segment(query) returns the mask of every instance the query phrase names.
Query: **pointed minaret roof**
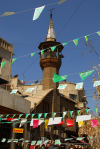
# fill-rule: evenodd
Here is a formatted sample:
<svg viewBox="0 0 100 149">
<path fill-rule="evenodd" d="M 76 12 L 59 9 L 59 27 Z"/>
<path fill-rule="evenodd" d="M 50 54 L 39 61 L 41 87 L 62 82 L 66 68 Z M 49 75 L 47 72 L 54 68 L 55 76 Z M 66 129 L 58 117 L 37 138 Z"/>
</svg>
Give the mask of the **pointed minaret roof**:
<svg viewBox="0 0 100 149">
<path fill-rule="evenodd" d="M 52 10 L 50 16 L 50 21 L 48 30 L 46 38 L 46 41 L 56 41 L 56 38 L 53 24 L 52 15 Z"/>
</svg>

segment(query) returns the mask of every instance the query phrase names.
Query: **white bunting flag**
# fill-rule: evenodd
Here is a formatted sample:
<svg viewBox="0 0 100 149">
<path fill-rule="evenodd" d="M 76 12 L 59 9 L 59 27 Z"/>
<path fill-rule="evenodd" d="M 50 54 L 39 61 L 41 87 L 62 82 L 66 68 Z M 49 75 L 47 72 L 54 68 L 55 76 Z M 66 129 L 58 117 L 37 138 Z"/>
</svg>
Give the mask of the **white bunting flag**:
<svg viewBox="0 0 100 149">
<path fill-rule="evenodd" d="M 82 116 L 77 116 L 76 118 L 76 122 L 80 121 L 84 121 L 89 120 L 91 119 L 91 115 L 80 115 Z"/>
<path fill-rule="evenodd" d="M 16 93 L 18 90 L 17 88 L 16 90 L 12 90 L 10 94 Z"/>
<path fill-rule="evenodd" d="M 67 85 L 68 84 L 64 85 L 60 85 L 57 89 L 65 89 L 65 88 Z"/>
<path fill-rule="evenodd" d="M 100 85 L 100 81 L 95 81 L 93 85 L 93 87 L 99 86 Z"/>
<path fill-rule="evenodd" d="M 34 90 L 34 88 L 29 88 L 25 91 L 28 92 L 30 92 Z"/>
<path fill-rule="evenodd" d="M 45 6 L 40 7 L 36 8 L 34 13 L 33 20 L 35 20 L 39 17 Z"/>
<path fill-rule="evenodd" d="M 77 83 L 75 89 L 79 89 L 83 88 L 83 82 L 79 83 Z"/>
<path fill-rule="evenodd" d="M 19 126 L 20 127 L 28 120 L 26 119 L 22 119 Z"/>
<path fill-rule="evenodd" d="M 53 119 L 54 118 L 49 118 L 49 121 L 48 125 L 50 125 L 59 124 L 61 121 L 62 117 L 56 117 Z"/>
</svg>

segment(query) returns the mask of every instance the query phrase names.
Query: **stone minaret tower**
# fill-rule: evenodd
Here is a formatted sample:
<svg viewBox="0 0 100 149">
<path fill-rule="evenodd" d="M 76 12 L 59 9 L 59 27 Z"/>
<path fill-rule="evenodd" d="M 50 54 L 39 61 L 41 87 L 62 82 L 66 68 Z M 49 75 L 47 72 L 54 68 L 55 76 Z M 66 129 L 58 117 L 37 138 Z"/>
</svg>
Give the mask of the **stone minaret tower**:
<svg viewBox="0 0 100 149">
<path fill-rule="evenodd" d="M 41 52 L 40 55 L 40 66 L 43 71 L 43 81 L 42 79 L 43 85 L 43 90 L 52 88 L 56 89 L 58 87 L 58 83 L 54 83 L 52 77 L 53 79 L 53 73 L 59 74 L 59 70 L 61 65 L 61 56 L 60 52 L 62 51 L 63 47 L 61 43 L 60 42 L 56 42 L 56 38 L 54 29 L 53 24 L 52 16 L 52 12 L 51 11 L 50 17 L 50 21 L 48 30 L 46 38 L 46 41 L 45 42 L 41 42 L 38 48 L 41 50 L 45 49 L 42 56 Z M 52 52 L 51 47 L 54 47 L 52 46 L 57 46 L 55 50 L 53 51 Z"/>
</svg>

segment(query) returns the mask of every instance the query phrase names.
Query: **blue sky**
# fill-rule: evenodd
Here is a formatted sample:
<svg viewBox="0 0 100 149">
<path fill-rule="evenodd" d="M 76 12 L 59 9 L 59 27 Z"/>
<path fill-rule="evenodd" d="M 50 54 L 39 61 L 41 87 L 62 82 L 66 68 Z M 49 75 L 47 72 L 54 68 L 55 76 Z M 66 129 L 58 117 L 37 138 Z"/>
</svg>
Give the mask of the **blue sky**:
<svg viewBox="0 0 100 149">
<path fill-rule="evenodd" d="M 100 30 L 100 0 L 82 0 L 69 0 L 59 5 L 55 2 L 59 2 L 61 0 L 4 0 L 0 0 L 0 16 L 5 12 L 15 12 L 17 14 L 10 16 L 0 17 L 0 34 L 2 38 L 11 43 L 14 47 L 13 51 L 15 55 L 13 58 L 15 58 L 35 52 L 39 51 L 38 46 L 40 43 L 45 41 L 50 19 L 50 13 L 49 9 L 56 8 L 53 12 L 53 20 L 56 37 L 57 41 L 62 43 L 73 40 L 80 37 L 94 33 Z M 85 45 L 85 38 L 81 38 L 77 47 L 73 42 L 68 43 L 64 48 L 62 53 L 66 56 L 62 61 L 62 65 L 59 72 L 59 75 L 68 75 L 67 80 L 69 82 L 77 83 L 82 82 L 80 76 L 74 73 L 85 71 L 92 70 L 92 67 L 98 65 L 100 60 L 96 54 L 92 52 L 88 52 L 91 48 Z M 21 81 L 23 78 L 23 72 L 24 70 L 25 81 L 37 80 L 42 79 L 42 71 L 39 65 L 39 56 L 38 52 L 32 57 L 28 56 L 26 57 L 18 58 L 14 63 L 12 67 L 12 76 L 18 74 Z M 92 81 L 93 75 L 96 71 L 84 80 L 84 88 L 86 91 L 87 99 L 89 104 L 88 105 L 92 110 L 98 101 L 93 101 L 93 94 L 94 90 Z M 97 33 L 89 36 L 89 40 L 92 41 L 92 45 L 100 56 L 100 37 Z M 17 13 L 22 11 L 43 6 L 44 4 L 49 6 L 46 6 L 38 19 L 34 21 L 33 20 L 34 9 L 29 11 L 23 12 L 21 13 Z M 76 12 L 75 11 L 81 2 L 83 3 L 81 5 Z M 48 5 L 53 3 L 57 4 Z M 64 26 L 64 28 L 61 32 L 61 30 Z M 69 18 L 73 15 L 71 19 Z M 83 52 L 83 57 L 81 56 Z M 29 68 L 25 70 L 28 66 Z M 74 11 L 75 13 L 73 16 Z M 65 26 L 66 23 L 68 24 Z M 67 22 L 70 19 L 68 23 Z M 30 82 L 33 83 L 35 82 Z"/>
</svg>

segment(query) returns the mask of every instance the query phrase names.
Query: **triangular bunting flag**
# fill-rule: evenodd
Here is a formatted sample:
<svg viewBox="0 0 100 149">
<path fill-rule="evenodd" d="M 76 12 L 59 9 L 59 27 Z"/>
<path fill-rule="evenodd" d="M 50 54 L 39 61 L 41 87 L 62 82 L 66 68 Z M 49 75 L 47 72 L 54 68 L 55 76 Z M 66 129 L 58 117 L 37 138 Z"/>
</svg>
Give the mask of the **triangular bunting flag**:
<svg viewBox="0 0 100 149">
<path fill-rule="evenodd" d="M 2 121 L 2 118 L 0 118 L 0 121 Z"/>
<path fill-rule="evenodd" d="M 100 85 L 100 81 L 95 81 L 93 85 L 93 87 L 99 86 Z"/>
<path fill-rule="evenodd" d="M 56 114 L 56 112 L 52 113 L 52 115 L 53 121 Z"/>
<path fill-rule="evenodd" d="M 7 141 L 6 140 L 6 138 L 4 138 L 0 141 L 3 142 Z"/>
<path fill-rule="evenodd" d="M 64 118 L 67 113 L 67 111 L 64 111 L 63 114 L 62 118 Z"/>
<path fill-rule="evenodd" d="M 38 116 L 38 121 L 42 115 L 42 113 L 39 113 Z"/>
<path fill-rule="evenodd" d="M 6 12 L 2 15 L 0 16 L 6 16 L 15 14 L 15 12 Z"/>
<path fill-rule="evenodd" d="M 97 113 L 98 108 L 96 108 L 94 109 L 95 113 L 96 115 Z"/>
<path fill-rule="evenodd" d="M 42 144 L 42 140 L 38 140 L 40 141 L 37 141 L 37 145 L 38 145 Z"/>
<path fill-rule="evenodd" d="M 66 120 L 67 126 L 68 127 L 72 127 L 73 125 L 73 120 L 72 119 L 68 119 Z"/>
<path fill-rule="evenodd" d="M 69 42 L 65 42 L 64 44 L 63 42 L 63 45 L 67 45 L 68 43 Z"/>
<path fill-rule="evenodd" d="M 14 139 L 13 142 L 18 142 L 18 139 Z"/>
<path fill-rule="evenodd" d="M 16 93 L 18 90 L 17 88 L 16 90 L 12 90 L 10 94 Z"/>
<path fill-rule="evenodd" d="M 56 144 L 60 145 L 61 143 L 59 139 L 57 139 L 56 141 L 55 139 L 55 144 Z"/>
<path fill-rule="evenodd" d="M 12 65 L 16 59 L 17 61 L 17 58 L 13 58 L 15 59 L 12 59 Z"/>
<path fill-rule="evenodd" d="M 95 118 L 94 120 L 90 120 L 91 122 L 92 127 L 94 127 L 99 126 L 97 120 Z"/>
<path fill-rule="evenodd" d="M 97 33 L 100 37 L 100 31 L 99 31 Z"/>
<path fill-rule="evenodd" d="M 89 115 L 89 110 L 91 109 L 86 109 L 86 114 Z"/>
<path fill-rule="evenodd" d="M 54 51 L 57 46 L 53 46 L 52 48 L 51 46 L 51 50 Z"/>
<path fill-rule="evenodd" d="M 1 62 L 1 71 L 2 69 L 6 63 L 6 60 L 5 62 Z"/>
<path fill-rule="evenodd" d="M 72 117 L 73 111 L 69 111 L 70 117 Z"/>
<path fill-rule="evenodd" d="M 29 88 L 25 91 L 28 92 L 30 92 L 34 90 L 34 88 Z"/>
<path fill-rule="evenodd" d="M 26 114 L 25 119 L 27 119 L 27 117 L 31 114 Z"/>
<path fill-rule="evenodd" d="M 16 114 L 15 114 L 11 117 L 14 118 Z"/>
<path fill-rule="evenodd" d="M 18 120 L 19 119 L 20 119 L 23 114 L 19 114 Z"/>
<path fill-rule="evenodd" d="M 81 110 L 77 110 L 77 115 L 78 117 Z"/>
<path fill-rule="evenodd" d="M 68 75 L 62 76 L 60 76 L 55 73 L 53 73 L 53 79 L 54 83 L 64 80 L 66 80 L 67 76 Z"/>
<path fill-rule="evenodd" d="M 87 35 L 85 36 L 86 42 L 87 42 L 89 38 L 89 35 Z"/>
<path fill-rule="evenodd" d="M 31 114 L 31 120 L 32 120 L 35 114 Z"/>
<path fill-rule="evenodd" d="M 19 126 L 20 127 L 28 120 L 26 119 L 22 119 Z"/>
<path fill-rule="evenodd" d="M 78 121 L 78 126 L 81 127 L 83 126 L 83 121 Z"/>
<path fill-rule="evenodd" d="M 33 128 L 34 128 L 38 127 L 39 123 L 39 120 L 33 119 Z"/>
<path fill-rule="evenodd" d="M 0 118 L 4 116 L 2 115 L 1 113 Z"/>
<path fill-rule="evenodd" d="M 57 89 L 65 89 L 65 88 L 67 85 L 68 84 L 64 85 L 60 85 Z"/>
<path fill-rule="evenodd" d="M 59 0 L 61 1 L 57 4 L 60 4 L 68 0 Z"/>
<path fill-rule="evenodd" d="M 44 50 L 45 49 L 41 50 L 41 55 L 43 55 Z"/>
<path fill-rule="evenodd" d="M 44 118 L 45 120 L 48 113 L 44 113 Z"/>
<path fill-rule="evenodd" d="M 87 71 L 79 73 L 80 77 L 81 77 L 82 81 L 87 77 L 95 71 L 93 70 L 89 71 Z"/>
<path fill-rule="evenodd" d="M 35 145 L 36 143 L 36 141 L 32 141 L 31 144 L 31 145 Z"/>
<path fill-rule="evenodd" d="M 79 39 L 79 38 L 75 39 L 73 41 L 76 46 L 78 45 Z"/>
<path fill-rule="evenodd" d="M 34 56 L 36 52 L 32 53 L 31 52 L 31 57 L 33 57 Z"/>
<path fill-rule="evenodd" d="M 8 113 L 6 116 L 6 119 L 9 115 Z"/>
<path fill-rule="evenodd" d="M 35 20 L 39 17 L 45 6 L 40 7 L 36 8 L 34 13 L 33 20 Z"/>
</svg>

